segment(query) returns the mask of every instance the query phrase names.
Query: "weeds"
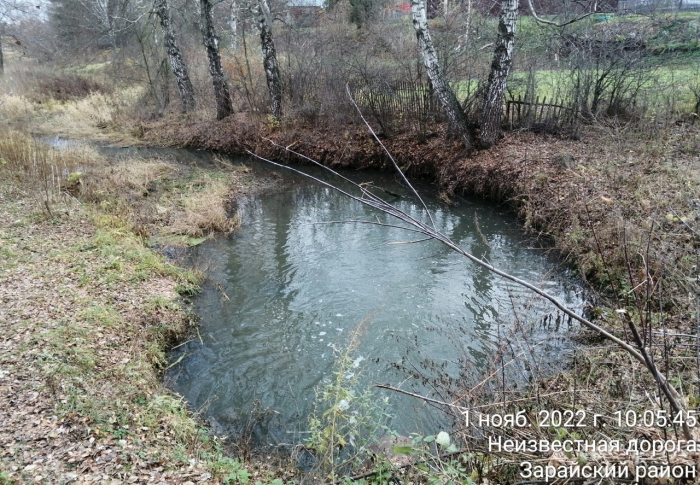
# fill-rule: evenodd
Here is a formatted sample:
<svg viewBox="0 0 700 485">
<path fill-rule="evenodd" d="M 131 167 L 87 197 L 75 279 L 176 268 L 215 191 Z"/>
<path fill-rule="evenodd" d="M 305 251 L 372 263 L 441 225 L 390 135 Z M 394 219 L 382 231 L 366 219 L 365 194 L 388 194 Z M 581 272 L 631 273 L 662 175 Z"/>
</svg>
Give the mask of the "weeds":
<svg viewBox="0 0 700 485">
<path fill-rule="evenodd" d="M 95 93 L 108 93 L 112 91 L 103 85 L 93 80 L 76 74 L 69 74 L 58 71 L 50 74 L 44 73 L 36 77 L 37 88 L 36 93 L 40 93 L 47 98 L 61 102 L 66 101 L 85 98 Z"/>
<path fill-rule="evenodd" d="M 370 456 L 370 446 L 378 437 L 380 432 L 386 429 L 385 424 L 388 418 L 383 409 L 381 399 L 379 403 L 371 390 L 359 391 L 361 373 L 359 369 L 361 358 L 355 356 L 364 328 L 371 320 L 371 316 L 364 319 L 351 333 L 347 347 L 336 352 L 335 369 L 330 377 L 322 383 L 317 391 L 314 411 L 309 419 L 309 429 L 311 434 L 305 445 L 312 450 L 318 462 L 318 469 L 330 480 L 334 480 L 351 470 L 364 465 Z"/>
<path fill-rule="evenodd" d="M 66 187 L 66 178 L 79 169 L 92 165 L 101 158 L 94 151 L 86 147 L 81 147 L 65 152 L 54 149 L 30 136 L 14 130 L 1 130 L 0 135 L 0 172 L 5 180 L 13 182 L 16 190 L 26 191 L 35 201 L 48 218 L 53 218 L 55 213 L 71 211 L 75 202 L 63 191 Z"/>
</svg>

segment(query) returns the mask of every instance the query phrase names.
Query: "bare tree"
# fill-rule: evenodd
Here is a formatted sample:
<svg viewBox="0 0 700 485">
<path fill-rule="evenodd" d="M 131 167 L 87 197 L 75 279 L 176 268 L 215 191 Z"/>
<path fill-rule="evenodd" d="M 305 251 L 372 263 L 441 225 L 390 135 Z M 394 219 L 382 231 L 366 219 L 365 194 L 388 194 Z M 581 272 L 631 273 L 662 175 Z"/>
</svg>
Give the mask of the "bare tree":
<svg viewBox="0 0 700 485">
<path fill-rule="evenodd" d="M 195 106 L 194 90 L 190 80 L 187 68 L 175 38 L 171 23 L 171 17 L 169 8 L 166 0 L 155 0 L 154 5 L 154 10 L 160 21 L 165 45 L 172 70 L 176 80 L 183 108 L 186 111 L 191 111 Z"/>
<path fill-rule="evenodd" d="M 466 150 L 471 150 L 473 146 L 473 138 L 469 130 L 464 112 L 441 67 L 430 33 L 428 29 L 426 11 L 424 0 L 412 0 L 412 17 L 419 48 L 428 76 L 440 102 L 448 117 L 453 128 L 457 131 L 465 146 Z"/>
<path fill-rule="evenodd" d="M 22 0 L 0 0 L 0 76 L 4 75 L 4 57 L 2 41 L 2 36 L 7 34 L 6 29 L 7 24 L 17 24 L 20 20 L 30 18 L 36 18 L 38 12 L 42 6 L 42 1 L 28 3 Z"/>
<path fill-rule="evenodd" d="M 220 120 L 232 114 L 233 110 L 228 84 L 225 77 L 222 66 L 217 37 L 212 16 L 212 6 L 210 0 L 200 0 L 200 10 L 201 20 L 200 25 L 202 32 L 204 44 L 206 49 L 209 63 L 209 70 L 212 80 L 217 110 L 217 119 Z"/>
<path fill-rule="evenodd" d="M 498 28 L 498 34 L 490 73 L 488 81 L 488 85 L 480 118 L 480 144 L 487 149 L 496 143 L 501 135 L 501 119 L 503 111 L 503 101 L 506 90 L 508 77 L 511 71 L 516 27 L 518 16 L 519 0 L 502 0 Z"/>
<path fill-rule="evenodd" d="M 61 43 L 78 51 L 84 52 L 85 48 L 91 46 L 96 46 L 100 49 L 106 47 L 111 50 L 113 62 L 117 60 L 120 46 L 130 39 L 133 32 L 134 21 L 144 10 L 142 2 L 134 0 L 50 0 L 51 6 L 51 22 Z"/>
<path fill-rule="evenodd" d="M 258 0 L 257 4 L 254 8 L 257 15 L 263 55 L 263 62 L 269 94 L 272 114 L 278 119 L 281 115 L 281 102 L 282 98 L 281 79 L 271 27 L 272 19 L 267 0 Z"/>
</svg>

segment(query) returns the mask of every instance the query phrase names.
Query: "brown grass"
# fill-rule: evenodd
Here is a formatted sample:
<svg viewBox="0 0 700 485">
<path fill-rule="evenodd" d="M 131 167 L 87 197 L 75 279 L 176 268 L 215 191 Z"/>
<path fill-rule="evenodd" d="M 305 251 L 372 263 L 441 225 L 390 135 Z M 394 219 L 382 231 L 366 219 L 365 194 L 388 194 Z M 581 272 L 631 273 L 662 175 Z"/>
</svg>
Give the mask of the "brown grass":
<svg viewBox="0 0 700 485">
<path fill-rule="evenodd" d="M 0 130 L 0 175 L 9 182 L 13 183 L 14 188 L 30 195 L 47 215 L 53 217 L 54 213 L 70 211 L 75 202 L 66 191 L 71 179 L 79 172 L 100 163 L 101 158 L 94 149 L 86 146 L 80 146 L 67 150 L 57 150 L 22 132 L 11 130 Z"/>
</svg>

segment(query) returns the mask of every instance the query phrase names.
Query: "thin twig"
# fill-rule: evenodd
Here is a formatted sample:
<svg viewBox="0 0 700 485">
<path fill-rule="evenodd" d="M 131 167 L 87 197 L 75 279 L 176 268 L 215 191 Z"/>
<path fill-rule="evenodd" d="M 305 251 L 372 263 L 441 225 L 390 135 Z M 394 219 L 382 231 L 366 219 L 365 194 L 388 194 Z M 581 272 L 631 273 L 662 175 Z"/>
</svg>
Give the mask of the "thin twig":
<svg viewBox="0 0 700 485">
<path fill-rule="evenodd" d="M 369 131 L 388 157 L 406 185 L 410 188 L 413 193 L 418 199 L 425 210 L 431 222 L 433 229 L 436 229 L 435 223 L 432 216 L 431 212 L 423 200 L 415 189 L 410 183 L 405 175 L 389 151 L 382 142 L 368 123 L 359 107 L 350 92 L 349 88 L 349 84 L 346 84 L 346 90 L 351 102 Z"/>
<path fill-rule="evenodd" d="M 501 277 L 528 289 L 547 300 L 566 315 L 618 345 L 649 370 L 668 398 L 674 408 L 678 410 L 686 410 L 682 397 L 653 363 L 643 346 L 633 322 L 628 319 L 638 349 L 598 325 L 579 315 L 562 303 L 554 296 L 535 285 L 506 272 L 464 250 L 447 236 L 436 229 L 432 215 L 426 204 L 406 178 L 402 171 L 373 131 L 363 116 L 362 118 L 367 127 L 387 153 L 396 169 L 428 214 L 432 227 L 417 219 L 390 203 L 370 192 L 366 188 L 316 161 L 276 144 L 275 145 L 314 163 L 318 166 L 341 178 L 360 190 L 365 197 L 359 197 L 330 183 L 292 167 L 274 162 L 248 151 L 250 155 L 274 165 L 294 172 L 316 181 L 362 204 L 390 215 L 413 227 L 393 226 L 404 230 L 423 234 L 440 242 L 477 265 L 484 268 Z M 389 225 L 380 222 L 362 221 L 345 221 L 349 223 L 360 223 L 380 225 Z M 687 439 L 692 439 L 685 425 L 684 430 Z M 597 243 L 597 236 L 594 231 Z"/>
</svg>

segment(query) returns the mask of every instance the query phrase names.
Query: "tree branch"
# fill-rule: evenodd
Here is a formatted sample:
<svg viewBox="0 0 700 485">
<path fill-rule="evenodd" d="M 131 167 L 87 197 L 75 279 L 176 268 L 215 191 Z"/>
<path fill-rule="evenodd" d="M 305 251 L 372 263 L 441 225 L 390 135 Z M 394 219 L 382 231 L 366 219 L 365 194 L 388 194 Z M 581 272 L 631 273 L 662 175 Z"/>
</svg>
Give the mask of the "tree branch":
<svg viewBox="0 0 700 485">
<path fill-rule="evenodd" d="M 542 18 L 538 16 L 535 10 L 532 0 L 527 0 L 529 9 L 533 18 L 534 18 L 536 22 L 541 24 L 553 26 L 559 28 L 563 27 L 570 24 L 577 22 L 590 16 L 597 12 L 597 1 L 594 5 L 594 10 L 582 16 L 560 24 L 556 22 L 550 21 Z"/>
</svg>

